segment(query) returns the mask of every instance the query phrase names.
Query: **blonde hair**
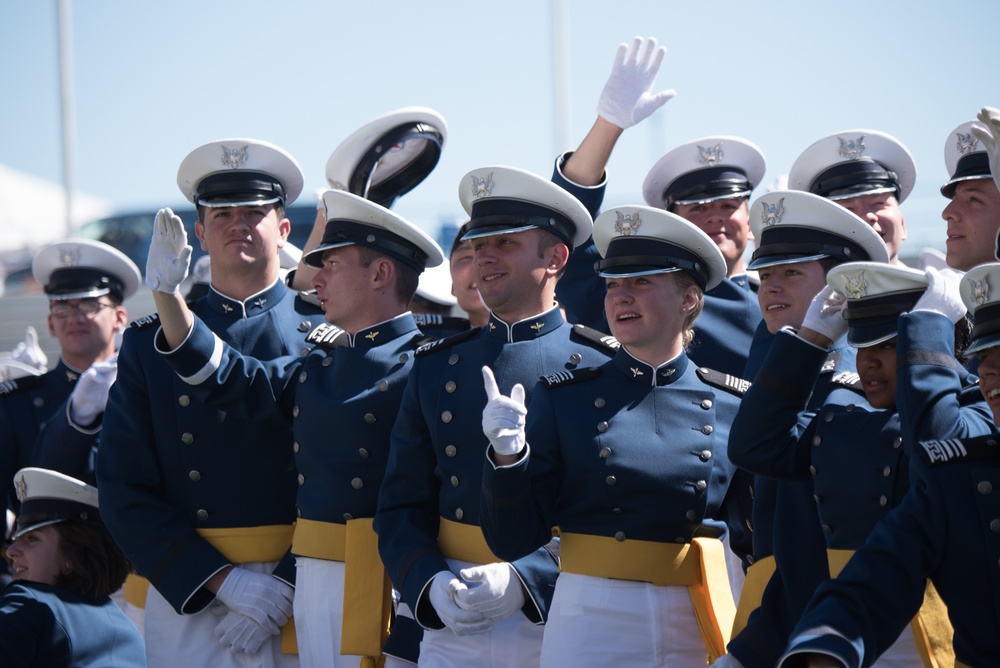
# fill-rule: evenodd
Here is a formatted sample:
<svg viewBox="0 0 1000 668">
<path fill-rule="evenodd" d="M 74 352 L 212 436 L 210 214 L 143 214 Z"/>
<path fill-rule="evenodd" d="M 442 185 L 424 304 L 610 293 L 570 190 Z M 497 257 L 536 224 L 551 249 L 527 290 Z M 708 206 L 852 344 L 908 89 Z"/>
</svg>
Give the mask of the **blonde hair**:
<svg viewBox="0 0 1000 668">
<path fill-rule="evenodd" d="M 686 315 L 684 319 L 682 333 L 682 346 L 686 352 L 694 338 L 694 324 L 704 307 L 704 292 L 692 276 L 684 271 L 674 271 L 668 275 L 673 277 L 675 287 L 679 293 L 684 293 L 693 287 L 695 290 L 696 298 L 696 302 L 694 306 Z"/>
</svg>

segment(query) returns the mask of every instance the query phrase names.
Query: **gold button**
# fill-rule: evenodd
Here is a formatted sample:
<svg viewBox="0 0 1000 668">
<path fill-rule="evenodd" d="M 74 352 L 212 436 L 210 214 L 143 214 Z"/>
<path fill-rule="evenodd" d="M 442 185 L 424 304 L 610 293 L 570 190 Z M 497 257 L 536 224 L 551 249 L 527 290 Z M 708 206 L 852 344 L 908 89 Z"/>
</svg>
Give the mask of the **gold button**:
<svg viewBox="0 0 1000 668">
<path fill-rule="evenodd" d="M 616 507 L 612 509 L 612 513 L 618 515 L 622 514 L 622 510 L 620 507 Z"/>
<path fill-rule="evenodd" d="M 201 479 L 201 475 L 199 471 L 195 470 L 193 470 L 189 472 L 189 476 L 190 480 L 197 482 Z"/>
<path fill-rule="evenodd" d="M 606 477 L 606 484 L 609 486 L 614 486 L 617 482 L 616 477 L 612 475 Z"/>
<path fill-rule="evenodd" d="M 578 353 L 574 353 L 570 355 L 569 361 L 571 365 L 579 365 L 582 360 L 582 356 Z"/>
<path fill-rule="evenodd" d="M 460 359 L 458 354 L 453 354 L 449 357 L 448 364 L 451 365 L 456 365 L 459 360 Z"/>
<path fill-rule="evenodd" d="M 355 489 L 361 489 L 364 484 L 363 480 L 360 478 L 353 478 L 351 482 L 351 486 Z"/>
<path fill-rule="evenodd" d="M 814 493 L 814 498 L 815 502 L 819 504 L 823 502 L 823 498 L 821 495 L 815 494 Z"/>
<path fill-rule="evenodd" d="M 445 385 L 445 389 L 447 393 L 452 393 L 456 390 L 457 386 L 457 384 L 453 381 L 448 381 Z"/>
<path fill-rule="evenodd" d="M 599 455 L 601 456 L 599 457 L 606 459 L 610 457 L 612 453 L 612 452 L 611 448 L 607 447 L 603 447 L 600 451 Z"/>
<path fill-rule="evenodd" d="M 832 529 L 829 525 L 824 524 L 822 527 L 823 532 L 827 534 L 831 534 L 833 530 Z"/>
<path fill-rule="evenodd" d="M 293 407 L 293 409 L 292 413 L 293 417 L 298 417 L 300 413 L 300 409 L 297 405 Z"/>
<path fill-rule="evenodd" d="M 700 480 L 695 483 L 695 488 L 699 491 L 703 491 L 707 489 L 707 482 L 704 480 Z"/>
<path fill-rule="evenodd" d="M 753 556 L 754 555 L 748 555 L 747 554 L 746 559 L 749 565 L 753 564 L 755 560 Z"/>
<path fill-rule="evenodd" d="M 300 445 L 298 442 L 294 442 L 293 445 L 293 453 L 298 453 L 300 449 Z"/>
<path fill-rule="evenodd" d="M 704 450 L 700 453 L 699 457 L 701 460 L 706 462 L 710 460 L 712 456 L 712 452 L 709 450 Z"/>
<path fill-rule="evenodd" d="M 834 419 L 834 414 L 831 412 L 826 412 L 823 417 L 824 421 L 829 423 L 830 422 Z"/>
<path fill-rule="evenodd" d="M 616 541 L 621 542 L 623 542 L 626 538 L 625 533 L 622 531 L 617 531 L 614 536 Z"/>
<path fill-rule="evenodd" d="M 181 437 L 182 442 L 186 444 L 191 444 L 194 439 L 193 434 L 185 432 Z"/>
<path fill-rule="evenodd" d="M 851 412 L 856 409 L 856 405 L 852 404 L 848 404 L 845 408 L 846 412 Z"/>
<path fill-rule="evenodd" d="M 387 380 L 383 379 L 378 382 L 377 386 L 379 391 L 384 392 L 388 390 L 389 384 Z"/>
<path fill-rule="evenodd" d="M 360 456 L 364 459 L 370 458 L 369 457 L 369 452 L 363 447 L 358 450 Z"/>
<path fill-rule="evenodd" d="M 309 354 L 310 350 L 311 349 L 307 348 L 304 347 L 300 349 L 299 353 L 301 356 L 305 356 Z"/>
<path fill-rule="evenodd" d="M 304 480 L 305 482 L 304 475 L 302 474 L 298 474 L 297 478 L 299 486 L 300 485 L 304 485 Z"/>
<path fill-rule="evenodd" d="M 309 330 L 311 325 L 311 321 L 301 321 L 298 326 L 298 331 L 305 332 Z"/>
<path fill-rule="evenodd" d="M 207 511 L 203 509 L 199 509 L 196 513 L 197 518 L 200 520 L 207 520 L 209 515 Z"/>
<path fill-rule="evenodd" d="M 464 516 L 464 512 L 461 508 L 457 508 L 459 509 L 456 509 L 455 514 L 456 519 L 461 520 Z"/>
<path fill-rule="evenodd" d="M 43 398 L 41 397 L 36 396 L 33 400 L 33 404 L 36 408 L 40 408 L 44 406 L 45 402 Z"/>
<path fill-rule="evenodd" d="M 890 466 L 885 466 L 883 470 L 883 476 L 888 478 L 891 474 L 892 470 Z"/>
<path fill-rule="evenodd" d="M 190 397 L 187 395 L 180 395 L 178 398 L 178 402 L 180 406 L 184 407 L 188 407 L 190 404 Z"/>
<path fill-rule="evenodd" d="M 298 507 L 296 507 L 296 514 L 298 518 L 300 518 L 302 517 L 302 513 L 300 508 Z"/>
<path fill-rule="evenodd" d="M 374 424 L 376 421 L 376 417 L 371 413 L 366 413 L 363 418 L 366 423 L 370 425 L 370 424 Z"/>
<path fill-rule="evenodd" d="M 901 446 L 902 442 L 902 438 L 900 437 L 896 437 L 893 442 L 893 449 L 897 449 Z"/>
<path fill-rule="evenodd" d="M 605 399 L 599 397 L 597 398 L 596 398 L 594 402 L 594 406 L 597 408 L 603 408 L 606 404 L 606 403 Z"/>
<path fill-rule="evenodd" d="M 990 527 L 991 531 L 996 533 L 1000 533 L 1000 519 L 993 519 L 990 523 Z"/>
<path fill-rule="evenodd" d="M 977 486 L 977 491 L 983 495 L 987 495 L 991 493 L 993 489 L 992 485 L 990 481 L 980 481 Z"/>
<path fill-rule="evenodd" d="M 701 402 L 700 407 L 703 409 L 707 410 L 712 408 L 713 404 L 713 402 L 709 399 L 705 399 Z"/>
<path fill-rule="evenodd" d="M 686 519 L 690 521 L 692 521 L 696 520 L 697 516 L 697 512 L 696 511 L 692 509 L 693 510 L 688 510 L 685 514 Z"/>
<path fill-rule="evenodd" d="M 453 416 L 451 412 L 446 410 L 442 412 L 441 416 L 441 420 L 446 424 L 452 422 Z"/>
<path fill-rule="evenodd" d="M 353 519 L 354 519 L 352 514 L 348 513 L 344 513 L 342 517 L 345 521 L 349 521 Z"/>
<path fill-rule="evenodd" d="M 819 435 L 815 435 L 812 440 L 812 444 L 817 447 L 821 444 L 822 440 L 822 439 Z"/>
<path fill-rule="evenodd" d="M 711 425 L 704 425 L 701 429 L 702 433 L 706 435 L 710 435 L 714 430 L 713 426 Z"/>
<path fill-rule="evenodd" d="M 458 487 L 460 482 L 458 477 L 454 475 L 450 477 L 450 484 L 454 487 Z"/>
<path fill-rule="evenodd" d="M 299 382 L 303 383 L 307 380 L 308 376 L 307 372 L 303 371 L 304 372 L 301 372 L 298 378 Z"/>
<path fill-rule="evenodd" d="M 810 473 L 815 476 L 817 472 L 816 466 L 810 465 L 809 468 Z"/>
<path fill-rule="evenodd" d="M 445 453 L 448 457 L 452 457 L 456 456 L 457 452 L 457 448 L 453 445 L 450 444 L 445 447 Z"/>
<path fill-rule="evenodd" d="M 885 495 L 881 495 L 879 499 L 879 505 L 883 507 L 887 506 L 888 501 L 886 496 Z"/>
<path fill-rule="evenodd" d="M 408 353 L 402 353 L 399 357 L 399 362 L 401 363 L 405 363 L 408 361 L 409 357 Z"/>
<path fill-rule="evenodd" d="M 597 428 L 598 432 L 603 433 L 607 431 L 609 427 L 609 425 L 607 421 L 602 421 L 597 424 Z"/>
<path fill-rule="evenodd" d="M 327 356 L 321 361 L 322 366 L 326 367 L 331 365 L 333 362 L 333 357 L 331 356 Z"/>
</svg>

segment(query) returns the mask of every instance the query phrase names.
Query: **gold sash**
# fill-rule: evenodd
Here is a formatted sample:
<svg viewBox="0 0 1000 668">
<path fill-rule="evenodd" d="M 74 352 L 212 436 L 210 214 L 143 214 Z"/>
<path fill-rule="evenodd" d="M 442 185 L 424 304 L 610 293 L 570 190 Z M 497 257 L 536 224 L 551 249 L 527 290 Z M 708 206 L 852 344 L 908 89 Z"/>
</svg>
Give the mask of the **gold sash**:
<svg viewBox="0 0 1000 668">
<path fill-rule="evenodd" d="M 438 537 L 438 547 L 444 557 L 479 564 L 488 564 L 500 561 L 498 557 L 494 555 L 486 543 L 479 526 L 460 523 L 441 518 Z"/>
<path fill-rule="evenodd" d="M 772 555 L 758 560 L 748 568 L 745 580 L 737 606 L 731 637 L 736 637 L 745 627 L 751 613 L 760 606 L 764 591 L 775 570 L 775 560 Z"/>
<path fill-rule="evenodd" d="M 927 579 L 924 601 L 917 615 L 910 624 L 916 647 L 926 668 L 949 668 L 954 665 L 958 665 L 955 660 L 953 645 L 953 629 L 949 620 L 946 607 L 931 581 Z M 836 578 L 855 552 L 852 550 L 842 550 L 828 549 L 828 560 L 831 578 Z"/>
<path fill-rule="evenodd" d="M 676 544 L 633 540 L 619 541 L 614 538 L 563 532 L 561 536 L 560 567 L 562 571 L 599 577 L 648 582 L 658 586 L 684 586 L 688 587 L 699 627 L 711 662 L 725 654 L 736 612 L 729 581 L 723 542 L 716 539 L 696 538 L 689 544 Z"/>
</svg>

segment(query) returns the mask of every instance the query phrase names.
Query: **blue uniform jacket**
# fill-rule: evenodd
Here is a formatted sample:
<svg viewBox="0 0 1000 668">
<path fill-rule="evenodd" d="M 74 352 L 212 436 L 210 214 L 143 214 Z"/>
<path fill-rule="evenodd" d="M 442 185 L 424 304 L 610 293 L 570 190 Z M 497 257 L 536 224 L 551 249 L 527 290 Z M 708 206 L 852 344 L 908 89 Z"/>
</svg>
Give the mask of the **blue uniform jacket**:
<svg viewBox="0 0 1000 668">
<path fill-rule="evenodd" d="M 178 374 L 193 381 L 191 395 L 244 420 L 252 416 L 281 419 L 293 426 L 295 456 L 298 474 L 298 517 L 343 525 L 351 518 L 373 518 L 388 455 L 390 431 L 395 420 L 414 351 L 422 336 L 409 312 L 358 332 L 352 337 L 335 325 L 321 324 L 309 337 L 317 345 L 308 356 L 262 362 L 242 354 L 224 343 L 197 319 L 193 332 L 183 344 L 166 357 Z"/>
<path fill-rule="evenodd" d="M 6 586 L 0 594 L 0 664 L 6 668 L 141 668 L 147 665 L 143 638 L 135 626 L 109 597 L 90 598 L 64 587 L 25 581 L 17 581 Z"/>
<path fill-rule="evenodd" d="M 68 398 L 82 371 L 71 368 L 61 359 L 55 368 L 40 376 L 29 376 L 0 383 L 0 488 L 4 494 L 5 507 L 16 511 L 19 507 L 13 488 L 13 476 L 20 469 L 34 464 L 36 442 L 40 433 L 53 415 Z"/>
<path fill-rule="evenodd" d="M 706 292 L 704 308 L 694 325 L 694 338 L 687 353 L 696 364 L 738 377 L 752 378 L 744 376 L 748 361 L 748 356 L 758 328 L 763 322 L 755 286 L 744 274 L 722 280 L 715 288 Z"/>
<path fill-rule="evenodd" d="M 118 377 L 110 392 L 97 456 L 97 477 L 101 493 L 102 515 L 112 534 L 139 573 L 146 577 L 180 614 L 195 613 L 209 604 L 214 596 L 201 585 L 230 561 L 197 534 L 196 529 L 289 525 L 295 520 L 296 479 L 290 426 L 282 421 L 269 418 L 242 420 L 208 407 L 193 397 L 191 387 L 178 377 L 154 346 L 158 318 L 150 316 L 134 323 L 125 334 L 119 357 Z M 242 303 L 213 292 L 193 305 L 192 310 L 213 332 L 242 352 L 262 360 L 308 352 L 305 336 L 321 318 L 315 308 L 301 302 L 281 282 Z M 285 581 L 294 582 L 294 565 L 288 558 L 275 573 Z"/>
<path fill-rule="evenodd" d="M 690 542 L 694 536 L 725 536 L 728 524 L 734 531 L 732 544 L 748 546 L 745 525 L 747 508 L 728 507 L 740 495 L 728 493 L 738 473 L 727 457 L 726 443 L 741 391 L 704 378 L 725 379 L 722 374 L 705 375 L 683 354 L 656 369 L 630 355 L 622 346 L 613 359 L 601 366 L 552 376 L 536 385 L 527 413 L 527 454 L 516 465 L 498 468 L 488 459 L 484 464 L 481 527 L 489 545 L 499 557 L 512 561 L 547 543 L 554 525 L 564 532 L 666 543 Z"/>
<path fill-rule="evenodd" d="M 580 335 L 582 328 L 565 324 L 558 308 L 509 326 L 492 315 L 487 326 L 420 348 L 405 389 L 400 412 L 392 432 L 388 467 L 379 498 L 375 522 L 381 556 L 391 579 L 423 628 L 444 628 L 431 606 L 420 597 L 436 573 L 450 569 L 437 546 L 439 517 L 478 527 L 483 461 L 488 441 L 482 431 L 482 411 L 487 402 L 481 370 L 485 364 L 493 368 L 500 390 L 508 394 L 515 383 L 525 384 L 529 394 L 539 375 L 573 369 L 605 361 L 612 352 L 607 345 Z M 524 612 L 535 624 L 544 621 L 558 568 L 550 553 L 543 548 L 512 564 L 529 592 Z"/>
<path fill-rule="evenodd" d="M 994 434 L 975 438 L 921 443 L 910 463 L 911 488 L 900 505 L 873 532 L 840 574 L 820 588 L 795 631 L 790 648 L 792 652 L 818 651 L 838 657 L 849 668 L 868 666 L 893 643 L 923 603 L 926 577 L 931 579 L 947 607 L 954 630 L 954 647 L 956 659 L 971 667 L 1000 667 L 1000 466 L 1000 439 Z M 782 666 L 796 665 L 794 656 L 786 658 Z M 829 627 L 814 634 L 817 626 Z"/>
</svg>

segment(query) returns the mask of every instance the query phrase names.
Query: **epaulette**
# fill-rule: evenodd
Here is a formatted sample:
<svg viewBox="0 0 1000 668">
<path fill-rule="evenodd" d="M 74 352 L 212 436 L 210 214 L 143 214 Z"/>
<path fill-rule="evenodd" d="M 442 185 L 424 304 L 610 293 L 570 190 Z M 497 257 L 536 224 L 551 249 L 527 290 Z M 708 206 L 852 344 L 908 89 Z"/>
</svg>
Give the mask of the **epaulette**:
<svg viewBox="0 0 1000 668">
<path fill-rule="evenodd" d="M 159 317 L 158 313 L 153 313 L 137 319 L 130 323 L 130 327 L 138 330 L 142 330 L 158 324 L 159 322 Z"/>
<path fill-rule="evenodd" d="M 540 380 L 544 382 L 547 387 L 552 387 L 572 384 L 597 377 L 600 373 L 600 367 L 585 367 L 573 370 L 565 370 L 554 373 L 541 376 Z"/>
<path fill-rule="evenodd" d="M 412 315 L 417 326 L 422 329 L 444 329 L 458 331 L 462 331 L 469 329 L 470 325 L 468 319 L 459 317 L 443 316 L 439 314 L 413 313 Z"/>
<path fill-rule="evenodd" d="M 840 386 L 862 394 L 864 394 L 863 386 L 859 376 L 856 372 L 847 371 L 843 371 L 834 375 L 830 381 L 831 384 Z"/>
<path fill-rule="evenodd" d="M 41 384 L 43 380 L 43 376 L 27 376 L 15 379 L 8 380 L 0 383 L 0 397 L 15 394 L 22 391 L 35 388 Z"/>
<path fill-rule="evenodd" d="M 707 384 L 717 388 L 724 389 L 737 396 L 742 397 L 751 386 L 751 381 L 737 377 L 715 370 L 703 367 L 697 368 L 697 374 L 702 381 Z"/>
<path fill-rule="evenodd" d="M 349 345 L 350 342 L 345 330 L 335 325 L 328 323 L 322 323 L 314 328 L 305 339 L 305 342 L 324 349 L 333 349 L 339 346 L 345 345 Z"/>
<path fill-rule="evenodd" d="M 621 346 L 615 337 L 584 325 L 577 324 L 572 327 L 572 335 L 576 335 L 587 341 L 595 344 L 609 352 L 615 352 Z"/>
<path fill-rule="evenodd" d="M 918 451 L 927 465 L 933 466 L 960 461 L 991 459 L 1000 458 L 1000 434 L 991 434 L 985 436 L 963 439 L 953 439 L 920 442 Z"/>
<path fill-rule="evenodd" d="M 836 369 L 841 357 L 841 353 L 838 351 L 831 351 L 826 358 L 820 370 L 820 374 L 831 373 Z"/>
<path fill-rule="evenodd" d="M 436 340 L 422 345 L 415 351 L 414 356 L 419 357 L 423 356 L 437 350 L 443 349 L 470 338 L 479 332 L 481 328 L 473 328 L 454 335 Z"/>
</svg>

